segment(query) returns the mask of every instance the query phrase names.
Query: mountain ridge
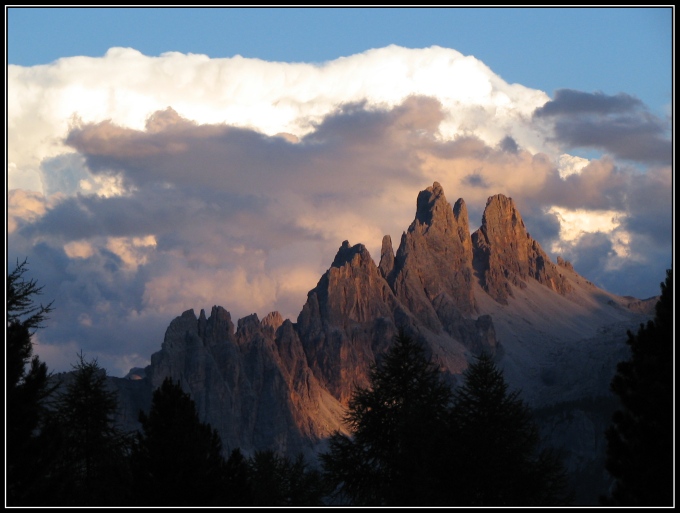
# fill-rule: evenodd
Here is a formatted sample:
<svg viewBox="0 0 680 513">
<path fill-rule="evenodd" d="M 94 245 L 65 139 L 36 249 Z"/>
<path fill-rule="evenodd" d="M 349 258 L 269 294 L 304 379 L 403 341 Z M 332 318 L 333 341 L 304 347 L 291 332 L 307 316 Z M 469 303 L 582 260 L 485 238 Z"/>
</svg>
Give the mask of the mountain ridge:
<svg viewBox="0 0 680 513">
<path fill-rule="evenodd" d="M 389 346 L 399 327 L 422 344 L 453 386 L 472 358 L 482 351 L 492 353 L 511 387 L 522 389 L 525 400 L 534 408 L 590 397 L 609 397 L 608 386 L 618 361 L 626 357 L 625 332 L 650 316 L 649 301 L 617 296 L 597 288 L 559 256 L 555 264 L 529 234 L 512 199 L 501 194 L 488 198 L 480 228 L 470 234 L 465 200 L 459 198 L 452 207 L 438 181 L 418 194 L 414 220 L 402 235 L 395 253 L 390 235 L 384 236 L 378 265 L 363 244 L 342 243 L 332 263 L 309 293 L 295 323 L 274 311 L 260 320 L 255 313 L 238 320 L 235 326 L 227 309 L 214 305 L 209 316 L 189 309 L 170 323 L 161 346 L 139 381 L 146 394 L 168 376 L 180 382 L 193 398 L 202 417 L 220 432 L 226 452 L 238 447 L 247 454 L 259 449 L 271 449 L 284 453 L 303 453 L 310 457 L 323 448 L 325 439 L 336 430 L 346 430 L 341 417 L 355 387 L 368 385 L 369 368 Z M 569 440 L 580 435 L 568 432 Z"/>
</svg>

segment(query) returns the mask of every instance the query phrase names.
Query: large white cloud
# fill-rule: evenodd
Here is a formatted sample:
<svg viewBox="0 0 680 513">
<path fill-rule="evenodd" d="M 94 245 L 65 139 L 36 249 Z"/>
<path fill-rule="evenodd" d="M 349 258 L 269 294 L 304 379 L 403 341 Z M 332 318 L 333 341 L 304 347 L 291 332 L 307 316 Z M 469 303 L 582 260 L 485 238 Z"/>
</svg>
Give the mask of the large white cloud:
<svg viewBox="0 0 680 513">
<path fill-rule="evenodd" d="M 397 105 L 412 94 L 436 97 L 444 106 L 445 117 L 440 127 L 442 137 L 450 138 L 459 133 L 473 133 L 492 145 L 509 133 L 523 146 L 536 150 L 541 144 L 540 136 L 525 125 L 533 111 L 550 100 L 545 93 L 516 84 L 507 84 L 480 61 L 451 49 L 436 47 L 417 50 L 391 46 L 321 64 L 277 63 L 239 57 L 214 59 L 199 55 L 170 52 L 157 57 L 149 57 L 129 48 L 111 48 L 103 58 L 78 57 L 64 58 L 48 65 L 25 67 L 10 65 L 8 69 L 9 186 L 42 190 L 37 179 L 41 162 L 64 152 L 63 139 L 72 123 L 110 120 L 117 125 L 139 129 L 143 128 L 149 115 L 170 106 L 184 118 L 201 123 L 221 123 L 252 128 L 269 135 L 285 132 L 300 136 L 314 131 L 314 124 L 342 104 L 365 101 L 368 107 Z"/>
<path fill-rule="evenodd" d="M 415 50 L 391 46 L 317 65 L 276 63 L 244 58 L 218 59 L 174 53 L 149 58 L 132 49 L 113 48 L 102 58 L 66 58 L 45 66 L 8 68 L 8 235 L 10 261 L 28 256 L 38 279 L 58 306 L 41 338 L 45 354 L 58 366 L 57 348 L 85 347 L 119 375 L 157 350 L 168 322 L 185 309 L 224 305 L 236 318 L 255 312 L 262 316 L 275 308 L 293 319 L 343 240 L 365 243 L 375 259 L 383 234 L 390 234 L 395 244 L 413 218 L 417 191 L 439 180 L 451 202 L 462 196 L 468 204 L 472 230 L 479 226 L 486 197 L 500 192 L 514 197 L 531 233 L 548 250 L 558 250 L 591 280 L 619 293 L 652 295 L 670 262 L 671 221 L 670 166 L 641 169 L 606 157 L 591 161 L 571 155 L 549 131 L 558 124 L 565 100 L 553 104 L 545 93 L 505 82 L 475 58 L 439 47 Z M 607 98 L 572 95 L 583 105 L 613 103 Z M 643 270 L 627 290 L 623 278 Z M 568 112 L 572 127 L 579 119 Z M 627 102 L 640 111 L 640 102 Z"/>
</svg>

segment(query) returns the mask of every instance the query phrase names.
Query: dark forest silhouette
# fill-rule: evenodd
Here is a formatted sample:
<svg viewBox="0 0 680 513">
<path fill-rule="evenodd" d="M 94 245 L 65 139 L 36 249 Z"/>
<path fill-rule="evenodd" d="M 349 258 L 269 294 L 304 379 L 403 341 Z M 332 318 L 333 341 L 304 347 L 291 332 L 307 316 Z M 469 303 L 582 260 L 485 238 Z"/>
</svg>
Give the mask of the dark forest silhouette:
<svg viewBox="0 0 680 513">
<path fill-rule="evenodd" d="M 438 506 L 455 505 L 478 506 L 505 506 L 509 505 L 544 506 L 569 504 L 570 499 L 566 475 L 559 460 L 550 452 L 539 449 L 540 438 L 529 409 L 519 397 L 519 392 L 509 392 L 502 375 L 488 354 L 482 353 L 465 371 L 463 384 L 452 392 L 442 380 L 438 367 L 425 357 L 424 349 L 402 331 L 379 364 L 372 366 L 369 387 L 357 389 L 350 402 L 347 420 L 352 430 L 351 437 L 336 433 L 332 438 L 330 451 L 322 456 L 323 465 L 330 480 L 337 485 L 335 496 L 352 504 L 380 506 L 417 505 Z"/>
<path fill-rule="evenodd" d="M 618 363 L 617 372 L 612 381 L 611 388 L 621 401 L 621 408 L 614 413 L 611 426 L 607 431 L 607 470 L 615 479 L 611 493 L 601 498 L 602 505 L 617 506 L 673 506 L 674 434 L 673 406 L 674 402 L 673 369 L 674 359 L 673 319 L 674 315 L 672 270 L 668 270 L 665 282 L 661 284 L 661 296 L 655 307 L 655 318 L 640 326 L 636 335 L 629 331 L 627 343 L 631 350 L 631 359 Z"/>
<path fill-rule="evenodd" d="M 178 382 L 167 379 L 154 391 L 150 412 L 140 412 L 141 431 L 123 434 L 114 424 L 118 397 L 107 385 L 105 371 L 80 353 L 71 373 L 57 383 L 33 351 L 31 336 L 44 325 L 52 306 L 34 302 L 42 290 L 34 280 L 26 280 L 27 264 L 24 260 L 7 277 L 6 420 L 6 494 L 8 506 L 304 506 L 338 504 L 360 505 L 541 506 L 569 504 L 567 477 L 558 456 L 542 448 L 531 412 L 515 390 L 511 392 L 490 356 L 482 352 L 463 374 L 463 383 L 452 391 L 438 367 L 427 358 L 422 347 L 401 331 L 389 349 L 371 369 L 369 387 L 355 389 L 345 418 L 352 435 L 334 434 L 317 470 L 300 456 L 293 459 L 266 450 L 247 457 L 235 448 L 226 459 L 218 432 L 200 420 L 194 402 Z M 654 320 L 641 327 L 636 336 L 629 332 L 632 360 L 620 364 L 611 388 L 622 400 L 622 410 L 615 415 L 609 432 L 608 469 L 617 482 L 611 494 L 603 494 L 604 503 L 622 505 L 672 504 L 672 395 L 672 271 L 668 272 Z"/>
</svg>

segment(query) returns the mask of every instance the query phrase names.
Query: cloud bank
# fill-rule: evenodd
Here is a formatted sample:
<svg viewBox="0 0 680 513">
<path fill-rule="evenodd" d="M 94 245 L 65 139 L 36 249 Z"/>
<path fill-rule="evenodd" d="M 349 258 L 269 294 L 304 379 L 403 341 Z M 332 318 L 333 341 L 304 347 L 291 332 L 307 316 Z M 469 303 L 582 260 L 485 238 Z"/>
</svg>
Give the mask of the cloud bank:
<svg viewBox="0 0 680 513">
<path fill-rule="evenodd" d="M 555 139 L 570 147 L 602 149 L 617 157 L 647 164 L 672 165 L 672 146 L 669 136 L 670 123 L 650 114 L 640 100 L 623 93 L 613 96 L 608 96 L 598 92 L 593 94 L 566 89 L 562 89 L 555 92 L 555 98 L 536 110 L 534 115 L 538 118 L 551 119 L 554 123 Z"/>
<path fill-rule="evenodd" d="M 151 353 L 158 349 L 167 323 L 184 310 L 223 305 L 236 318 L 255 312 L 261 317 L 275 309 L 295 321 L 308 292 L 328 267 L 342 241 L 363 242 L 376 259 L 384 233 L 397 238 L 413 219 L 417 191 L 439 180 L 451 202 L 463 196 L 470 212 L 471 230 L 478 228 L 487 197 L 500 192 L 514 198 L 533 237 L 550 253 L 568 258 L 582 275 L 612 292 L 647 297 L 655 294 L 672 257 L 672 180 L 666 122 L 651 115 L 640 101 L 630 96 L 560 90 L 552 100 L 546 93 L 505 82 L 477 59 L 440 47 L 415 50 L 391 46 L 317 65 L 267 62 L 245 58 L 218 59 L 174 53 L 149 58 L 131 49 L 113 48 L 102 58 L 67 58 L 45 66 L 8 68 L 8 264 L 28 256 L 31 271 L 57 306 L 35 349 L 55 370 L 67 370 L 79 347 L 118 376 L 134 365 L 145 365 Z M 600 157 L 589 160 L 568 152 L 582 147 L 599 150 Z"/>
</svg>

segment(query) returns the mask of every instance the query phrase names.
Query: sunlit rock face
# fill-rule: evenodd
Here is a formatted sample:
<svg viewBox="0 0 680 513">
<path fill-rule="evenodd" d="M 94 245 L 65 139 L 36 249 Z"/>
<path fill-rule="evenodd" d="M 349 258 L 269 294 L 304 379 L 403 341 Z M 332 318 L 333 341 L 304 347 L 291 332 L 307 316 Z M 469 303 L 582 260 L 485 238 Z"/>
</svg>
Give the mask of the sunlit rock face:
<svg viewBox="0 0 680 513">
<path fill-rule="evenodd" d="M 484 290 L 497 301 L 502 304 L 508 304 L 508 298 L 513 296 L 513 286 L 526 289 L 526 280 L 531 278 L 563 295 L 572 289 L 559 270 L 558 266 L 552 263 L 537 241 L 531 238 L 525 227 L 523 220 L 512 199 L 500 194 L 490 197 L 487 201 L 482 220 L 482 225 L 472 236 L 474 259 L 474 266 Z"/>
<path fill-rule="evenodd" d="M 492 319 L 488 315 L 475 319 L 475 301 L 472 289 L 472 250 L 465 204 L 460 199 L 454 210 L 447 201 L 440 185 L 436 183 L 419 194 L 415 219 L 403 237 L 395 257 L 389 236 L 384 237 L 378 267 L 362 243 L 351 247 L 348 241 L 343 242 L 331 266 L 311 292 L 298 318 L 297 326 L 310 366 L 317 377 L 342 404 L 346 405 L 355 386 L 368 386 L 369 367 L 389 345 L 399 328 L 424 344 L 426 350 L 448 372 L 456 374 L 466 367 L 468 354 L 477 354 L 484 350 L 495 354 L 497 345 Z"/>
<path fill-rule="evenodd" d="M 440 332 L 443 328 L 433 305 L 434 299 L 443 294 L 448 295 L 448 303 L 464 315 L 471 315 L 475 309 L 475 302 L 472 287 L 472 260 L 471 243 L 468 225 L 467 210 L 463 201 L 459 200 L 456 211 L 449 204 L 439 183 L 435 182 L 432 187 L 418 193 L 416 217 L 402 237 L 396 256 L 393 269 L 387 278 L 396 295 L 408 309 L 430 329 L 435 332 Z"/>
<path fill-rule="evenodd" d="M 366 387 L 369 367 L 377 355 L 385 350 L 408 314 L 396 298 L 366 249 L 361 243 L 351 247 L 346 240 L 339 249 L 332 265 L 319 281 L 316 287 L 308 293 L 308 298 L 298 318 L 297 327 L 310 366 L 318 378 L 341 403 L 346 404 L 351 394 L 354 384 Z"/>
<path fill-rule="evenodd" d="M 395 256 L 390 235 L 385 235 L 382 240 L 381 255 L 379 266 L 380 273 L 383 278 L 388 279 L 394 267 Z"/>
<path fill-rule="evenodd" d="M 593 417 L 586 411 L 592 397 L 607 405 L 612 399 L 608 386 L 619 362 L 627 356 L 626 329 L 634 329 L 653 313 L 653 299 L 643 301 L 606 293 L 578 274 L 570 263 L 558 257 L 555 265 L 528 232 L 511 198 L 499 194 L 488 199 L 481 227 L 470 236 L 466 203 L 460 198 L 452 207 L 437 182 L 419 193 L 414 220 L 404 234 L 395 254 L 390 234 L 383 238 L 378 266 L 363 244 L 342 243 L 331 265 L 308 295 L 295 323 L 274 311 L 260 320 L 255 313 L 233 323 L 229 311 L 215 305 L 208 316 L 189 310 L 170 322 L 160 351 L 151 356 L 151 365 L 115 382 L 122 396 L 121 423 L 131 426 L 136 409 L 149 407 L 151 392 L 168 376 L 179 382 L 196 403 L 202 421 L 210 423 L 221 435 L 226 454 L 238 446 L 246 455 L 265 448 L 289 455 L 305 454 L 311 460 L 334 430 L 346 431 L 342 416 L 356 386 L 368 387 L 370 366 L 381 358 L 400 328 L 420 343 L 453 386 L 473 357 L 483 351 L 493 354 L 511 389 L 522 389 L 522 396 L 533 408 L 542 408 L 542 428 L 553 434 L 549 443 L 572 453 L 570 466 L 584 475 L 603 471 L 604 455 L 595 438 L 582 432 L 582 424 L 561 422 L 564 415 Z M 583 446 L 597 453 L 585 456 L 569 448 Z M 596 425 L 591 432 L 602 433 L 606 425 Z"/>
</svg>

